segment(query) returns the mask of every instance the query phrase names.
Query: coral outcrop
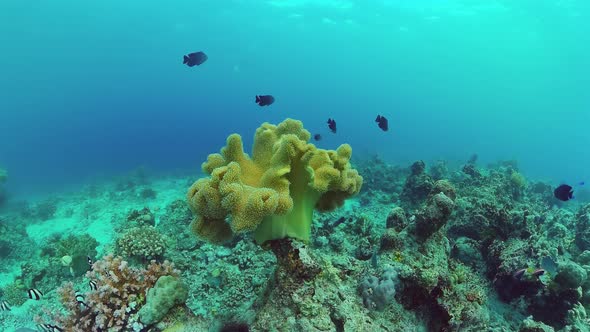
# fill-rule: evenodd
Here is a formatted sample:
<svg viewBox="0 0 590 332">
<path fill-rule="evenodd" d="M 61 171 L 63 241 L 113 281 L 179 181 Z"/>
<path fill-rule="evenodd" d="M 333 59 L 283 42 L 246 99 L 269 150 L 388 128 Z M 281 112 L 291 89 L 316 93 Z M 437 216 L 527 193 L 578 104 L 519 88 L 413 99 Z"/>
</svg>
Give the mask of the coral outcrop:
<svg viewBox="0 0 590 332">
<path fill-rule="evenodd" d="M 155 286 L 158 280 L 164 276 L 178 277 L 179 273 L 168 261 L 161 264 L 153 261 L 145 268 L 132 268 L 122 258 L 108 255 L 93 264 L 92 270 L 87 273 L 87 278 L 96 283 L 97 288 L 84 293 L 79 293 L 84 300 L 83 305 L 78 302 L 77 293 L 72 282 L 68 282 L 58 289 L 59 298 L 64 308 L 64 312 L 47 313 L 50 322 L 46 322 L 43 318 L 39 317 L 37 321 L 57 326 L 63 330 L 73 332 L 126 331 L 141 330 L 144 325 L 139 320 L 139 312 L 146 303 L 146 297 L 149 289 Z M 175 299 L 173 303 L 180 304 Z M 178 299 L 183 297 L 174 296 Z"/>
<path fill-rule="evenodd" d="M 309 142 L 311 136 L 300 121 L 288 119 L 277 125 L 265 123 L 256 130 L 251 157 L 243 151 L 241 136 L 234 134 L 229 136 L 226 145 L 219 154 L 211 154 L 202 166 L 203 171 L 211 176 L 197 181 L 190 187 L 187 196 L 191 208 L 197 216 L 193 223 L 193 231 L 198 235 L 212 242 L 221 242 L 230 238 L 235 234 L 254 231 L 254 238 L 259 244 L 271 240 L 289 237 L 309 242 L 313 210 L 328 211 L 342 205 L 344 200 L 358 193 L 362 184 L 362 177 L 350 165 L 352 149 L 349 145 L 343 144 L 335 151 L 319 149 Z"/>
</svg>

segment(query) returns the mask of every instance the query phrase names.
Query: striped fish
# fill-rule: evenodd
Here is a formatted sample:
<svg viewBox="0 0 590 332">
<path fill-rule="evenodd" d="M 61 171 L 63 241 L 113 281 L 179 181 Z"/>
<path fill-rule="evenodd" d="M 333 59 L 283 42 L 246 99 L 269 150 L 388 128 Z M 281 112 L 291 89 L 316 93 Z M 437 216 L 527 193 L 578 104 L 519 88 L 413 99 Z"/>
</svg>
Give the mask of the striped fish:
<svg viewBox="0 0 590 332">
<path fill-rule="evenodd" d="M 89 286 L 91 291 L 93 290 L 97 290 L 97 286 L 96 282 L 95 282 L 92 280 L 89 281 Z"/>
<path fill-rule="evenodd" d="M 38 324 L 37 327 L 40 331 L 47 332 L 62 332 L 65 331 L 57 326 L 49 324 Z"/>
<path fill-rule="evenodd" d="M 9 305 L 8 301 L 5 300 L 1 302 L 0 307 L 1 311 L 11 311 L 10 305 Z"/>
<path fill-rule="evenodd" d="M 75 294 L 76 302 L 79 304 L 85 306 L 83 307 L 87 307 L 86 303 L 84 301 L 84 296 L 78 291 L 76 291 Z"/>
<path fill-rule="evenodd" d="M 43 294 L 40 290 L 33 288 L 28 290 L 28 296 L 30 299 L 39 300 L 40 300 L 43 295 Z"/>
</svg>

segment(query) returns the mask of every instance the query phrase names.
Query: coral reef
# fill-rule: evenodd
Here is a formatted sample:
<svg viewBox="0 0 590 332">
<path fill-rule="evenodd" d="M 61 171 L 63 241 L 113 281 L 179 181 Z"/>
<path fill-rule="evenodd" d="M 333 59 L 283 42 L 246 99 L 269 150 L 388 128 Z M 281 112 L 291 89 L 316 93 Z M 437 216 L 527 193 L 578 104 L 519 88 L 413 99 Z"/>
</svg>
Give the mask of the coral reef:
<svg viewBox="0 0 590 332">
<path fill-rule="evenodd" d="M 426 166 L 423 161 L 416 161 L 410 168 L 411 173 L 407 178 L 401 194 L 401 201 L 410 208 L 414 208 L 426 198 L 431 193 L 434 183 L 432 177 L 425 172 Z"/>
<path fill-rule="evenodd" d="M 94 237 L 88 234 L 83 234 L 81 235 L 70 235 L 62 239 L 55 239 L 55 242 L 51 242 L 44 246 L 42 250 L 42 255 L 45 256 L 54 261 L 59 259 L 63 266 L 69 268 L 73 276 L 80 276 L 86 273 L 89 269 L 88 258 L 94 259 L 97 254 L 96 248 L 99 244 Z"/>
<path fill-rule="evenodd" d="M 155 226 L 155 216 L 150 209 L 146 207 L 140 210 L 133 210 L 129 212 L 126 218 L 128 227 L 131 228 L 131 227 L 150 226 Z"/>
<path fill-rule="evenodd" d="M 146 325 L 151 325 L 162 320 L 173 307 L 184 304 L 186 302 L 188 295 L 188 289 L 178 277 L 166 275 L 159 278 L 154 287 L 148 290 L 145 304 L 138 312 L 140 322 Z"/>
<path fill-rule="evenodd" d="M 388 267 L 383 272 L 380 278 L 376 277 L 372 275 L 363 277 L 363 278 L 359 286 L 359 290 L 363 299 L 363 304 L 369 309 L 383 310 L 394 298 L 395 294 L 395 288 L 398 281 L 398 275 L 394 268 Z"/>
<path fill-rule="evenodd" d="M 21 208 L 3 210 L 0 220 L 0 301 L 7 301 L 13 310 L 0 313 L 0 330 L 13 331 L 14 326 L 32 328 L 30 315 L 47 308 L 37 322 L 53 325 L 67 331 L 217 331 L 236 329 L 255 331 L 491 331 L 588 331 L 590 302 L 590 205 L 578 199 L 563 203 L 553 198 L 552 184 L 525 178 L 514 162 L 499 162 L 481 168 L 473 159 L 462 166 L 439 161 L 429 168 L 424 162 L 415 162 L 410 168 L 388 164 L 377 157 L 353 161 L 365 180 L 361 190 L 360 177 L 351 169 L 349 146 L 332 152 L 314 148 L 300 122 L 289 120 L 277 126 L 265 124 L 257 131 L 251 157 L 243 153 L 239 137 L 230 135 L 227 146 L 203 164 L 207 177 L 193 184 L 188 201 L 181 199 L 192 182 L 187 174 L 159 179 L 143 175 L 146 179 L 124 178 L 134 184 L 120 192 L 114 190 L 119 182 L 90 186 L 77 194 L 22 204 Z M 327 178 L 334 179 L 320 206 L 301 200 L 302 178 L 307 181 L 309 191 Z M 303 220 L 305 237 L 260 229 L 270 219 L 284 226 L 292 221 Z M 292 204 L 291 210 L 258 215 L 261 195 L 269 201 L 282 199 Z M 27 300 L 26 289 L 37 288 L 46 294 L 40 301 Z M 147 182 L 158 193 L 156 199 L 140 199 Z M 50 202 L 44 222 L 35 208 Z M 351 175 L 349 191 L 340 192 L 343 177 Z M 211 222 L 196 230 L 206 241 L 192 234 L 199 221 Z M 99 257 L 105 257 L 90 267 L 86 256 Z M 294 187 L 281 187 L 285 180 L 294 180 Z M 329 198 L 338 203 L 326 207 Z M 112 257 L 113 252 L 129 257 Z"/>
<path fill-rule="evenodd" d="M 35 208 L 34 209 L 36 217 L 42 221 L 45 221 L 49 219 L 53 218 L 57 210 L 57 199 L 55 198 L 51 198 L 40 202 L 36 204 Z"/>
<path fill-rule="evenodd" d="M 141 227 L 135 227 L 130 229 L 117 240 L 118 251 L 124 256 L 130 258 L 135 258 L 146 261 L 162 257 L 166 250 L 166 242 L 162 235 L 157 231 L 155 227 L 149 226 L 145 226 Z"/>
<path fill-rule="evenodd" d="M 95 331 L 125 331 L 142 330 L 143 324 L 138 319 L 138 313 L 146 303 L 146 297 L 150 288 L 154 287 L 158 280 L 164 276 L 178 277 L 179 273 L 170 263 L 166 262 L 161 264 L 153 261 L 145 268 L 132 268 L 120 257 L 115 257 L 108 255 L 93 264 L 92 270 L 87 273 L 87 278 L 95 282 L 98 288 L 91 290 L 84 294 L 84 305 L 78 303 L 76 291 L 73 284 L 69 282 L 65 283 L 58 291 L 60 301 L 63 306 L 64 312 L 46 312 L 52 325 L 57 326 L 66 331 L 78 332 Z M 41 323 L 46 323 L 42 317 L 36 319 Z"/>
</svg>

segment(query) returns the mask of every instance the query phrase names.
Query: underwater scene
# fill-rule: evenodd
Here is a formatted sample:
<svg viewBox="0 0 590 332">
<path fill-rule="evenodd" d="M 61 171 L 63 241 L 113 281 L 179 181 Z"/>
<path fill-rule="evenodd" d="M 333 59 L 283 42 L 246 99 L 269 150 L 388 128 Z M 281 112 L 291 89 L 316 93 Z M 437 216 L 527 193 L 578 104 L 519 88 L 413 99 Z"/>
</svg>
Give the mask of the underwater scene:
<svg viewBox="0 0 590 332">
<path fill-rule="evenodd" d="M 552 332 L 590 332 L 590 17 L 589 0 L 168 0 L 0 0 L 0 332 L 283 332 Z"/>
</svg>

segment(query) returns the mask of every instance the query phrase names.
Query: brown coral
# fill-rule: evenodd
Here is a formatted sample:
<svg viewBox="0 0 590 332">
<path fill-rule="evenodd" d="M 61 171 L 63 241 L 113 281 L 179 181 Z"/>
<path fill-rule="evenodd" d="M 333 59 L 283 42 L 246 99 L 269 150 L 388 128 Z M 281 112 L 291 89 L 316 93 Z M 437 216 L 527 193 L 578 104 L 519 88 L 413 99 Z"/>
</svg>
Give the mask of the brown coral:
<svg viewBox="0 0 590 332">
<path fill-rule="evenodd" d="M 77 303 L 75 289 L 70 281 L 57 290 L 65 313 L 49 314 L 52 318 L 53 324 L 66 331 L 76 332 L 123 331 L 131 331 L 133 324 L 138 324 L 137 312 L 145 302 L 146 292 L 153 286 L 160 277 L 165 275 L 178 276 L 180 271 L 174 269 L 173 265 L 166 261 L 161 264 L 153 261 L 145 268 L 132 268 L 122 258 L 109 255 L 94 263 L 91 270 L 87 274 L 87 278 L 96 283 L 98 289 L 87 292 L 84 296 L 85 306 Z"/>
</svg>

